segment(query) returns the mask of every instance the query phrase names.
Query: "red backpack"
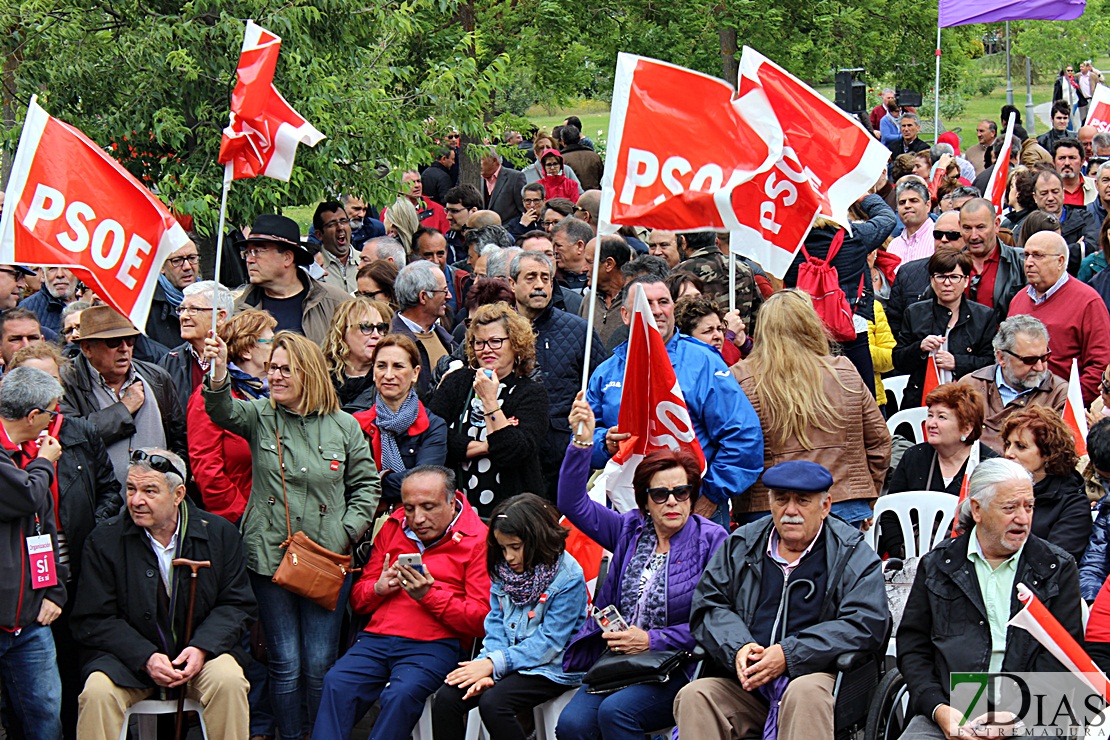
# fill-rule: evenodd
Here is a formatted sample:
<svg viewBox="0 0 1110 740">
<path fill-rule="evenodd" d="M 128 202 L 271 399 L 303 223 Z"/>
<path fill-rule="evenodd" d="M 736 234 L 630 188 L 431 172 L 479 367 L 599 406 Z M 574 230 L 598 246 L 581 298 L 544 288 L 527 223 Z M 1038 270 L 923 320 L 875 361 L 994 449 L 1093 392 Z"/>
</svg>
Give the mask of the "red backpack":
<svg viewBox="0 0 1110 740">
<path fill-rule="evenodd" d="M 817 314 L 821 318 L 833 339 L 842 343 L 855 339 L 857 335 L 853 321 L 853 316 L 845 295 L 839 284 L 838 270 L 830 264 L 843 244 L 845 231 L 841 228 L 832 240 L 826 258 L 822 260 L 811 256 L 803 244 L 801 248 L 806 261 L 799 265 L 797 276 L 797 288 L 804 291 L 811 296 Z"/>
</svg>

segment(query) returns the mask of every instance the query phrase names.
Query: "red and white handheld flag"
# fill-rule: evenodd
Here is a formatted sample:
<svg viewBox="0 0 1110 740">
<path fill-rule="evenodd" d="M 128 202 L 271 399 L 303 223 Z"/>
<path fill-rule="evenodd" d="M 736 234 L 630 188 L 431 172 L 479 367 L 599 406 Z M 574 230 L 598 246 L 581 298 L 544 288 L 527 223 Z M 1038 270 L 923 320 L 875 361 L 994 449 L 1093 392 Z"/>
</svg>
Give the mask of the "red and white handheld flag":
<svg viewBox="0 0 1110 740">
<path fill-rule="evenodd" d="M 232 95 L 230 124 L 224 129 L 218 160 L 232 169 L 234 179 L 245 179 L 263 175 L 284 181 L 290 178 L 298 144 L 314 146 L 325 137 L 294 110 L 272 84 L 282 39 L 248 20 L 237 72 L 237 82 Z"/>
<path fill-rule="evenodd" d="M 1077 456 L 1087 455 L 1086 440 L 1088 428 L 1079 376 L 1077 360 L 1073 357 L 1072 361 L 1065 406 L 1063 412 L 1063 420 L 1072 432 L 1075 442 Z"/>
<path fill-rule="evenodd" d="M 1016 586 L 1019 601 L 1023 604 L 1023 608 L 1009 620 L 1008 625 L 1026 630 L 1067 669 L 1078 677 L 1094 691 L 1110 703 L 1110 684 L 1103 673 L 1078 643 L 1025 584 L 1020 583 Z"/>
<path fill-rule="evenodd" d="M 985 196 L 994 205 L 996 212 L 1001 213 L 1006 187 L 1008 183 L 1008 176 L 1010 165 L 1010 154 L 1016 117 L 1016 112 L 1011 112 L 1004 137 L 1003 144 L 995 163 L 985 191 Z"/>
<path fill-rule="evenodd" d="M 106 302 L 130 319 L 135 326 L 144 328 L 161 267 L 168 256 L 190 240 L 166 206 L 92 140 L 76 128 L 50 116 L 32 99 L 28 109 L 6 191 L 6 206 L 0 226 L 0 263 L 68 267 Z"/>
<path fill-rule="evenodd" d="M 623 512 L 636 508 L 632 487 L 632 477 L 640 461 L 650 452 L 662 448 L 685 449 L 694 455 L 704 475 L 706 458 L 698 440 L 680 387 L 664 343 L 642 288 L 636 288 L 618 421 L 619 432 L 631 435 L 621 443 L 594 486 L 606 492 L 617 510 Z"/>
<path fill-rule="evenodd" d="M 1100 132 L 1110 132 L 1110 87 L 1099 83 L 1090 101 L 1085 125 L 1093 126 Z"/>
</svg>

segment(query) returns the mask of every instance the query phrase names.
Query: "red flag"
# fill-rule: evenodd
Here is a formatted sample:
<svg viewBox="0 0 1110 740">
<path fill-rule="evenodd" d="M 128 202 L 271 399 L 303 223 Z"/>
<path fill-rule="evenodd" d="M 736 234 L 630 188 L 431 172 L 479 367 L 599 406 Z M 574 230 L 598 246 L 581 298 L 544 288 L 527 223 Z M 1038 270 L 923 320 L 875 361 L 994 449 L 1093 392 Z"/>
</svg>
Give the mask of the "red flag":
<svg viewBox="0 0 1110 740">
<path fill-rule="evenodd" d="M 730 85 L 721 80 L 663 62 L 621 53 L 617 61 L 600 218 L 604 224 L 627 224 L 679 230 L 714 229 L 732 230 L 740 224 L 731 195 L 738 186 L 771 169 L 782 155 L 782 132 L 761 90 L 737 100 Z"/>
<path fill-rule="evenodd" d="M 954 537 L 959 534 L 959 518 L 960 505 L 968 498 L 970 487 L 970 477 L 979 463 L 981 454 L 980 444 L 980 440 L 976 440 L 972 445 L 968 459 L 965 465 L 965 473 L 962 480 L 956 509 L 956 513 L 953 518 L 951 534 Z"/>
<path fill-rule="evenodd" d="M 941 371 L 937 368 L 935 354 L 931 354 L 927 360 L 926 365 L 926 372 L 922 387 L 922 396 L 921 400 L 923 405 L 928 394 L 937 387 L 942 384 L 941 377 Z"/>
<path fill-rule="evenodd" d="M 1075 443 L 1077 456 L 1087 455 L 1086 440 L 1088 429 L 1079 376 L 1077 360 L 1073 357 L 1072 361 L 1065 406 L 1063 412 L 1063 420 L 1072 432 Z"/>
<path fill-rule="evenodd" d="M 566 541 L 566 552 L 573 557 L 583 569 L 584 576 L 591 601 L 595 595 L 596 584 L 605 550 L 563 517 L 559 523 L 570 531 Z"/>
<path fill-rule="evenodd" d="M 244 179 L 264 175 L 284 181 L 289 181 L 298 144 L 314 145 L 325 137 L 295 111 L 280 94 L 272 83 L 282 39 L 248 20 L 237 72 L 237 82 L 232 96 L 230 122 L 223 132 L 218 160 L 222 164 L 231 165 L 234 179 Z"/>
<path fill-rule="evenodd" d="M 1087 118 L 1085 124 L 1094 127 L 1100 132 L 1110 132 L 1110 89 L 1106 85 L 1098 84 L 1090 101 Z"/>
<path fill-rule="evenodd" d="M 985 191 L 987 197 L 995 207 L 996 212 L 1001 213 L 1004 204 L 1003 201 L 1008 180 L 1008 175 L 1010 164 L 1010 153 L 1016 116 L 1016 112 L 1011 112 L 1002 146 L 1000 150 Z"/>
<path fill-rule="evenodd" d="M 190 240 L 165 205 L 94 142 L 77 129 L 50 116 L 32 99 L 27 112 L 6 193 L 7 203 L 0 226 L 0 263 L 63 266 L 72 270 L 104 300 L 139 327 L 144 327 L 160 270 L 166 258 Z"/>
<path fill-rule="evenodd" d="M 636 506 L 631 487 L 632 477 L 640 461 L 651 451 L 668 447 L 674 449 L 684 448 L 693 454 L 704 474 L 707 459 L 696 437 L 686 404 L 663 340 L 652 315 L 643 288 L 635 290 L 634 309 L 630 330 L 618 422 L 619 431 L 631 436 L 622 441 L 595 485 L 604 489 L 618 511 L 627 511 Z"/>
</svg>

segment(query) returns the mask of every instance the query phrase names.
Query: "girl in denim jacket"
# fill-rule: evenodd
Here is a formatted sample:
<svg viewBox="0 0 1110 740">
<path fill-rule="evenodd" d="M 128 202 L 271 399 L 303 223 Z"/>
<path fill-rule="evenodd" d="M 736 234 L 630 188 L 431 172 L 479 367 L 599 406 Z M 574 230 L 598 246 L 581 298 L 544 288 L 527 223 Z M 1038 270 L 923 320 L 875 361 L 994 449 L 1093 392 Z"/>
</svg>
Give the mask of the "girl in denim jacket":
<svg viewBox="0 0 1110 740">
<path fill-rule="evenodd" d="M 558 696 L 579 684 L 583 674 L 565 672 L 562 667 L 564 649 L 586 619 L 587 591 L 581 567 L 565 550 L 567 530 L 559 524 L 555 508 L 535 494 L 524 493 L 505 500 L 492 512 L 488 537 L 488 570 L 491 582 L 491 609 L 485 621 L 486 635 L 481 652 L 474 661 L 463 662 L 446 677 L 446 685 L 435 694 L 433 704 L 433 730 L 436 740 L 464 740 L 466 714 L 476 705 L 491 740 L 525 740 L 526 734 L 515 716 Z"/>
</svg>

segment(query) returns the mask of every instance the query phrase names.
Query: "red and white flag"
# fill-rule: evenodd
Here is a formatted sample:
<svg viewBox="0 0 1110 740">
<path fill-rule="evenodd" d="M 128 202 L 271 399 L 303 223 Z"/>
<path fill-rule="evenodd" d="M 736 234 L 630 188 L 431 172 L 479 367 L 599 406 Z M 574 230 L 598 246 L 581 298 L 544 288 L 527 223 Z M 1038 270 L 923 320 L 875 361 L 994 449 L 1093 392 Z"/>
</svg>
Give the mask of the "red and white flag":
<svg viewBox="0 0 1110 740">
<path fill-rule="evenodd" d="M 1007 624 L 1027 631 L 1067 669 L 1078 677 L 1095 692 L 1110 703 L 1110 685 L 1107 678 L 1078 643 L 1025 584 L 1020 583 L 1016 585 L 1018 598 L 1023 607 Z M 1075 605 L 1076 611 L 1080 607 Z"/>
<path fill-rule="evenodd" d="M 140 328 L 144 327 L 161 268 L 166 258 L 190 240 L 167 207 L 104 150 L 76 128 L 48 115 L 33 98 L 28 108 L 6 192 L 6 205 L 0 225 L 0 264 L 65 266 L 95 290 L 96 294 Z"/>
<path fill-rule="evenodd" d="M 704 475 L 706 458 L 698 440 L 668 353 L 642 288 L 636 288 L 618 421 L 618 430 L 631 436 L 620 442 L 618 451 L 612 456 L 602 474 L 595 482 L 595 490 L 604 490 L 618 511 L 623 512 L 636 507 L 632 486 L 632 478 L 639 463 L 650 452 L 661 448 L 685 449 L 694 455 Z"/>
<path fill-rule="evenodd" d="M 1079 376 L 1077 360 L 1073 357 L 1072 361 L 1065 406 L 1063 412 L 1063 420 L 1072 432 L 1075 442 L 1077 456 L 1087 455 L 1086 440 L 1088 428 Z"/>
<path fill-rule="evenodd" d="M 994 205 L 996 212 L 1001 213 L 1007 184 L 1010 164 L 1010 154 L 1016 117 L 1016 112 L 1011 112 L 1004 138 L 1002 148 L 1000 149 L 985 191 L 985 196 Z"/>
<path fill-rule="evenodd" d="M 601 546 L 588 537 L 564 517 L 560 521 L 561 525 L 569 530 L 565 545 L 566 552 L 575 559 L 583 570 L 584 577 L 591 602 L 594 597 L 602 559 L 606 552 Z"/>
<path fill-rule="evenodd" d="M 1089 104 L 1088 113 L 1085 125 L 1094 127 L 1100 132 L 1110 132 L 1110 88 L 1102 84 L 1098 84 Z"/>
<path fill-rule="evenodd" d="M 285 181 L 290 179 L 298 143 L 314 146 L 325 137 L 294 110 L 272 84 L 282 39 L 248 20 L 237 72 L 237 82 L 232 95 L 230 123 L 223 131 L 218 161 L 230 167 L 234 179 L 252 178 L 262 175 Z"/>
</svg>

